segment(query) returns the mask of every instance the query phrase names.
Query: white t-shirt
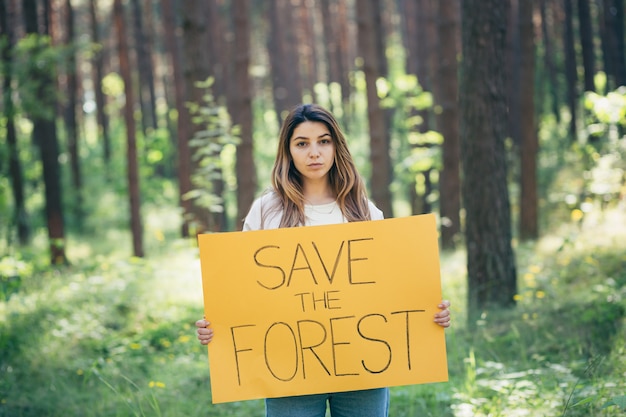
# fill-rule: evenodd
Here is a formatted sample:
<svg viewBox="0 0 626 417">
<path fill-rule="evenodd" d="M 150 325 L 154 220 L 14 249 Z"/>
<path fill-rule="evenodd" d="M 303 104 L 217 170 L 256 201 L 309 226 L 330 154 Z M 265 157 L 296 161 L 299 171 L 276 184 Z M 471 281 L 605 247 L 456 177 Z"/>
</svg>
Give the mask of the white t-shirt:
<svg viewBox="0 0 626 417">
<path fill-rule="evenodd" d="M 243 231 L 250 230 L 274 229 L 279 227 L 282 216 L 282 212 L 279 207 L 275 204 L 275 194 L 269 191 L 254 201 L 248 214 L 245 219 L 243 227 Z M 331 203 L 316 205 L 305 205 L 305 225 L 309 226 L 333 224 L 345 223 L 346 221 L 337 203 L 332 201 Z M 369 207 L 372 220 L 382 220 L 384 217 L 382 212 L 369 200 Z"/>
</svg>

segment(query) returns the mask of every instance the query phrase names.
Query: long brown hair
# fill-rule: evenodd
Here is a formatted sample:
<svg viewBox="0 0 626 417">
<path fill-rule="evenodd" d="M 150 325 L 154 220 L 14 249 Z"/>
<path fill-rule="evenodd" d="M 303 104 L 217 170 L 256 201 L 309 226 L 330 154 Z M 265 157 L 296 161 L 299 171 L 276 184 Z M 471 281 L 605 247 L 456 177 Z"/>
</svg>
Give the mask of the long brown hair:
<svg viewBox="0 0 626 417">
<path fill-rule="evenodd" d="M 272 171 L 272 185 L 281 206 L 282 216 L 280 227 L 292 227 L 304 225 L 305 221 L 304 208 L 304 198 L 302 186 L 302 176 L 295 168 L 290 151 L 290 142 L 294 129 L 303 122 L 321 122 L 328 128 L 335 145 L 335 161 L 328 174 L 329 183 L 338 205 L 347 221 L 362 221 L 371 219 L 365 185 L 357 170 L 343 134 L 334 116 L 328 111 L 320 106 L 313 104 L 303 104 L 292 109 L 284 121 L 280 132 L 277 156 Z"/>
</svg>

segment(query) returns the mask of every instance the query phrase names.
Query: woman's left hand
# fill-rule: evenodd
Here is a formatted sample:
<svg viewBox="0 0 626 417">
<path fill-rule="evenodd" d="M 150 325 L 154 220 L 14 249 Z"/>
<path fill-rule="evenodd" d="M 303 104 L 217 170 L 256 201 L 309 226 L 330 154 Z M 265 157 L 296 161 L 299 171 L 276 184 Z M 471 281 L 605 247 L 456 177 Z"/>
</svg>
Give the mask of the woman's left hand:
<svg viewBox="0 0 626 417">
<path fill-rule="evenodd" d="M 443 327 L 446 328 L 450 327 L 451 315 L 449 308 L 451 304 L 449 300 L 443 300 L 437 307 L 442 310 L 434 315 L 434 322 Z"/>
</svg>

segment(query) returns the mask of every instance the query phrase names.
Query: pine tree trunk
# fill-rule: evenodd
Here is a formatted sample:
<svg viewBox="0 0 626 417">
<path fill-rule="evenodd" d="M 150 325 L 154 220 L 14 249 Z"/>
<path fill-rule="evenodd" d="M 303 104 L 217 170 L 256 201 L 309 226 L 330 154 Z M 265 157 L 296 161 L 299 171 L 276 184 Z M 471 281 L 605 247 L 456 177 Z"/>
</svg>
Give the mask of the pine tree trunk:
<svg viewBox="0 0 626 417">
<path fill-rule="evenodd" d="M 40 80 L 38 96 L 40 100 L 40 109 L 34 109 L 32 118 L 33 126 L 33 141 L 39 149 L 42 162 L 43 174 L 45 189 L 45 209 L 49 241 L 51 263 L 56 265 L 68 263 L 65 252 L 65 238 L 63 206 L 62 202 L 61 171 L 59 163 L 59 146 L 55 122 L 56 96 L 56 85 L 53 74 L 57 71 L 52 65 L 37 66 L 31 78 Z M 37 35 L 39 26 L 36 0 L 23 0 L 23 10 L 26 32 Z M 44 13 L 43 35 L 48 35 L 47 31 L 49 27 L 47 20 L 48 15 Z M 43 10 L 50 9 L 49 0 L 45 0 Z"/>
<path fill-rule="evenodd" d="M 6 42 L 1 47 L 1 55 L 4 67 L 3 87 L 2 88 L 3 98 L 2 102 L 6 125 L 7 157 L 9 164 L 9 175 L 14 203 L 14 211 L 13 220 L 16 227 L 18 241 L 20 245 L 25 245 L 29 242 L 30 232 L 24 194 L 24 179 L 19 154 L 15 121 L 15 104 L 13 100 L 12 75 L 13 68 L 12 55 L 15 44 L 15 12 L 12 8 L 13 4 L 0 2 L 0 37 L 4 38 Z"/>
<path fill-rule="evenodd" d="M 580 29 L 580 35 L 582 50 L 582 54 L 584 73 L 584 91 L 595 91 L 595 85 L 594 81 L 595 71 L 595 57 L 593 41 L 593 35 L 592 24 L 589 0 L 578 0 L 578 13 Z"/>
<path fill-rule="evenodd" d="M 443 248 L 454 248 L 454 236 L 460 232 L 460 189 L 460 158 L 458 102 L 457 33 L 459 27 L 457 17 L 458 3 L 451 1 L 439 1 L 438 6 L 439 64 L 439 103 L 442 109 L 438 121 L 439 130 L 444 138 L 442 149 L 443 168 L 440 179 L 440 214 L 442 219 L 441 226 L 441 240 Z"/>
<path fill-rule="evenodd" d="M 74 195 L 73 207 L 73 211 L 79 224 L 82 224 L 84 215 L 83 210 L 82 181 L 82 177 L 80 163 L 79 138 L 76 113 L 78 106 L 78 78 L 75 53 L 71 52 L 68 58 L 67 67 L 67 97 L 65 121 L 70 159 L 71 175 L 72 186 Z M 66 20 L 67 42 L 68 47 L 73 48 L 75 43 L 74 28 L 74 12 L 71 4 L 71 0 L 66 0 Z"/>
<path fill-rule="evenodd" d="M 245 217 L 248 212 L 256 194 L 256 174 L 253 153 L 253 134 L 252 93 L 251 82 L 249 74 L 250 54 L 250 41 L 251 31 L 249 19 L 250 8 L 248 0 L 233 0 L 233 19 L 235 30 L 234 50 L 235 54 L 234 59 L 234 85 L 231 108 L 238 110 L 233 115 L 233 122 L 241 127 L 241 141 L 237 148 L 236 156 L 237 158 L 236 169 L 238 184 L 237 196 L 238 212 L 238 218 L 237 230 L 241 229 Z"/>
<path fill-rule="evenodd" d="M 190 233 L 190 224 L 192 213 L 191 200 L 182 197 L 191 190 L 191 180 L 189 139 L 191 130 L 189 110 L 185 104 L 186 98 L 185 83 L 182 65 L 182 55 L 178 37 L 176 33 L 176 17 L 173 4 L 174 0 L 161 0 L 162 17 L 165 34 L 166 48 L 172 71 L 174 87 L 175 103 L 178 115 L 176 128 L 178 157 L 177 162 L 177 172 L 179 191 L 179 201 L 182 211 L 181 233 L 182 237 L 188 237 Z"/>
<path fill-rule="evenodd" d="M 520 49 L 521 55 L 520 80 L 520 124 L 521 178 L 520 211 L 520 240 L 527 240 L 538 239 L 538 207 L 537 184 L 537 161 L 538 143 L 537 130 L 535 126 L 534 82 L 535 76 L 535 53 L 533 15 L 533 2 L 521 0 L 519 4 Z"/>
<path fill-rule="evenodd" d="M 574 42 L 573 21 L 573 13 L 572 0 L 563 0 L 565 13 L 564 45 L 565 53 L 565 71 L 567 87 L 567 102 L 571 117 L 569 127 L 570 140 L 575 141 L 577 138 L 577 119 L 578 115 L 577 106 L 578 99 L 577 86 L 577 68 Z"/>
<path fill-rule="evenodd" d="M 506 33 L 509 2 L 501 0 L 464 0 L 462 4 L 462 55 L 460 87 L 461 129 L 461 149 L 463 173 L 462 195 L 466 212 L 466 235 L 468 278 L 468 301 L 469 323 L 473 324 L 482 311 L 488 308 L 513 306 L 516 289 L 516 268 L 511 242 L 512 237 L 509 199 L 508 195 L 505 144 L 507 133 L 507 94 L 505 79 Z"/>
<path fill-rule="evenodd" d="M 109 132 L 109 123 L 107 114 L 105 111 L 105 98 L 102 89 L 103 67 L 104 54 L 102 48 L 94 52 L 92 67 L 93 65 L 93 83 L 95 92 L 96 110 L 96 117 L 103 144 L 103 155 L 105 164 L 108 168 L 111 157 L 111 148 Z M 89 0 L 89 8 L 92 42 L 97 45 L 100 44 L 99 27 L 96 10 L 97 10 L 96 0 Z"/>
<path fill-rule="evenodd" d="M 183 35 L 183 56 L 185 88 L 186 95 L 185 101 L 201 105 L 205 92 L 196 86 L 197 82 L 206 80 L 210 74 L 208 52 L 205 43 L 207 36 L 208 27 L 206 19 L 208 15 L 208 2 L 201 0 L 186 0 L 181 4 Z M 202 207 L 192 200 L 191 205 L 192 216 L 190 220 L 195 228 L 195 233 L 202 233 L 210 230 L 213 223 L 213 217 L 207 208 Z M 190 159 L 182 163 L 190 164 L 190 175 L 197 170 L 199 161 L 193 158 L 194 149 L 190 149 Z M 190 123 L 189 140 L 199 131 L 205 127 Z"/>
<path fill-rule="evenodd" d="M 126 28 L 122 3 L 122 0 L 114 0 L 113 10 L 114 20 L 118 41 L 118 49 L 120 73 L 124 83 L 125 102 L 124 109 L 124 116 L 126 128 L 127 142 L 127 165 L 128 187 L 130 214 L 130 227 L 132 236 L 133 250 L 133 255 L 137 257 L 144 257 L 143 238 L 143 231 L 140 210 L 140 194 L 136 139 L 134 113 L 134 100 L 132 79 L 132 75 L 130 67 Z"/>
<path fill-rule="evenodd" d="M 385 127 L 385 114 L 379 103 L 376 82 L 379 77 L 383 76 L 381 69 L 382 65 L 379 61 L 380 54 L 376 47 L 377 41 L 376 37 L 380 35 L 376 32 L 375 13 L 379 13 L 378 0 L 358 0 L 356 4 L 358 29 L 358 48 L 363 61 L 363 69 L 366 81 L 369 126 L 370 134 L 370 162 L 372 167 L 371 184 L 371 195 L 372 199 L 384 213 L 386 217 L 393 217 L 393 211 L 391 203 L 390 182 L 390 161 L 388 145 L 388 132 Z"/>
<path fill-rule="evenodd" d="M 542 29 L 542 38 L 544 45 L 544 63 L 548 76 L 549 90 L 551 98 L 551 108 L 557 122 L 558 124 L 560 121 L 560 103 L 558 91 L 558 85 L 556 71 L 554 61 L 554 52 L 552 42 L 552 37 L 548 29 L 548 18 L 546 0 L 540 0 L 541 27 Z"/>
</svg>

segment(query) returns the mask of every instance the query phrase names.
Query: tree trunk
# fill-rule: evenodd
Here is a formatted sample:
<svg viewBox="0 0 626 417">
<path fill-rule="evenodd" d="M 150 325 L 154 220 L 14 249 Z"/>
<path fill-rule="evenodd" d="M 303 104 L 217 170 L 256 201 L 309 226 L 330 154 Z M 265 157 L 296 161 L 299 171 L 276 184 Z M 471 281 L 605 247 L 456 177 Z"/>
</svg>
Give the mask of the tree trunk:
<svg viewBox="0 0 626 417">
<path fill-rule="evenodd" d="M 51 64 L 36 67 L 31 77 L 40 81 L 38 96 L 40 100 L 40 109 L 33 109 L 32 121 L 33 125 L 33 141 L 39 148 L 42 164 L 45 189 L 45 208 L 48 231 L 51 263 L 56 265 L 68 263 L 65 252 L 65 241 L 64 218 L 62 199 L 62 191 L 60 177 L 61 172 L 59 162 L 59 147 L 55 122 L 54 118 L 56 106 L 56 87 L 54 79 L 55 68 Z M 38 35 L 38 29 L 37 4 L 36 0 L 23 0 L 23 9 L 26 33 Z M 45 19 L 42 27 L 44 29 L 43 36 L 48 34 L 44 31 L 50 26 Z M 49 8 L 49 4 L 44 5 Z"/>
<path fill-rule="evenodd" d="M 438 57 L 435 42 L 437 31 L 435 17 L 437 12 L 433 10 L 436 6 L 433 0 L 421 0 L 416 4 L 415 17 L 417 24 L 417 37 L 415 54 L 417 58 L 416 74 L 419 82 L 423 89 L 431 93 L 435 98 L 438 97 L 439 91 L 435 82 L 436 67 L 438 62 Z M 430 179 L 432 168 L 428 168 L 419 174 L 424 178 L 424 191 L 422 195 L 418 195 L 413 206 L 413 213 L 420 214 L 432 212 L 432 206 L 430 200 L 430 196 L 433 190 Z M 434 112 L 430 109 L 425 109 L 417 111 L 422 120 L 418 132 L 423 133 L 436 129 Z M 429 145 L 416 145 L 429 147 Z"/>
<path fill-rule="evenodd" d="M 302 101 L 298 64 L 293 47 L 292 8 L 291 3 L 286 0 L 270 0 L 268 11 L 271 24 L 268 42 L 268 50 L 273 83 L 273 95 L 275 108 L 279 125 L 283 121 L 282 113 L 288 111 Z M 239 29 L 235 25 L 235 31 Z"/>
<path fill-rule="evenodd" d="M 139 101 L 141 108 L 143 129 L 146 136 L 149 127 L 156 131 L 158 125 L 158 121 L 156 111 L 156 101 L 155 86 L 152 56 L 149 39 L 147 39 L 144 27 L 143 14 L 139 0 L 131 0 L 132 12 L 133 13 L 135 46 L 138 67 L 139 95 Z"/>
<path fill-rule="evenodd" d="M 442 110 L 438 120 L 439 130 L 444 138 L 442 149 L 443 169 L 441 173 L 440 188 L 441 239 L 443 248 L 454 248 L 454 236 L 460 232 L 460 210 L 461 206 L 460 197 L 461 193 L 460 178 L 460 158 L 458 102 L 457 59 L 457 44 L 456 44 L 458 25 L 457 17 L 458 5 L 457 1 L 439 1 L 438 5 L 439 65 L 438 77 L 439 83 L 439 104 Z"/>
<path fill-rule="evenodd" d="M 602 0 L 602 9 L 603 13 L 602 20 L 604 24 L 604 35 L 603 42 L 607 45 L 603 48 L 607 56 L 606 60 L 609 64 L 607 67 L 607 72 L 613 79 L 615 87 L 626 85 L 626 69 L 624 27 L 624 8 L 622 0 Z"/>
<path fill-rule="evenodd" d="M 549 90 L 551 98 L 551 108 L 557 122 L 560 123 L 560 104 L 556 71 L 554 61 L 554 53 L 551 34 L 548 29 L 548 17 L 546 3 L 549 0 L 540 0 L 541 27 L 542 31 L 542 38 L 544 45 L 544 63 L 548 78 Z"/>
<path fill-rule="evenodd" d="M 214 77 L 215 81 L 212 87 L 213 94 L 218 102 L 227 96 L 227 91 L 226 86 L 230 84 L 228 80 L 229 71 L 228 64 L 230 61 L 227 51 L 226 44 L 224 37 L 224 26 L 222 23 L 223 18 L 220 14 L 218 3 L 214 1 L 208 1 L 208 22 L 209 28 L 207 41 L 209 62 L 210 74 Z"/>
<path fill-rule="evenodd" d="M 250 42 L 251 30 L 249 20 L 249 0 L 233 0 L 233 20 L 235 29 L 234 50 L 235 54 L 234 59 L 234 85 L 231 108 L 238 110 L 232 114 L 233 122 L 241 127 L 240 142 L 237 147 L 236 158 L 237 156 L 236 169 L 238 183 L 237 198 L 238 209 L 237 224 L 237 230 L 241 229 L 245 217 L 254 199 L 256 192 L 256 174 L 253 153 L 253 137 L 252 90 L 249 72 L 250 54 Z"/>
<path fill-rule="evenodd" d="M 577 138 L 577 104 L 578 100 L 577 85 L 577 68 L 574 43 L 573 20 L 573 15 L 572 0 L 563 0 L 565 13 L 564 45 L 565 53 L 565 71 L 567 87 L 567 102 L 571 117 L 570 119 L 569 130 L 570 139 L 574 142 Z"/>
<path fill-rule="evenodd" d="M 74 194 L 73 211 L 80 226 L 84 216 L 83 207 L 82 184 L 82 179 L 80 163 L 79 140 L 76 112 L 78 107 L 78 81 L 76 61 L 76 55 L 71 51 L 67 63 L 67 98 L 65 120 L 67 135 L 68 147 L 70 158 L 72 189 Z M 74 48 L 75 39 L 74 30 L 74 11 L 70 0 L 66 0 L 66 18 L 67 44 L 70 48 Z"/>
<path fill-rule="evenodd" d="M 535 53 L 533 15 L 533 2 L 521 0 L 519 4 L 519 25 L 521 58 L 520 77 L 520 147 L 521 155 L 520 236 L 521 240 L 538 239 L 538 207 L 537 184 L 537 162 L 538 142 L 537 131 L 535 125 L 534 84 L 535 74 Z"/>
<path fill-rule="evenodd" d="M 507 92 L 505 84 L 506 68 L 502 65 L 506 56 L 506 31 L 509 2 L 501 0 L 464 0 L 462 4 L 462 55 L 460 89 L 461 129 L 461 149 L 463 173 L 462 195 L 466 212 L 466 242 L 467 246 L 469 323 L 473 324 L 484 309 L 513 306 L 516 289 L 516 268 L 511 242 L 510 202 L 508 197 L 505 140 L 507 133 Z"/>
<path fill-rule="evenodd" d="M 99 25 L 96 12 L 97 8 L 96 0 L 89 0 L 89 8 L 92 42 L 102 48 L 95 51 L 92 64 L 93 70 L 93 82 L 95 94 L 96 108 L 96 114 L 98 126 L 98 130 L 101 135 L 103 146 L 103 153 L 105 165 L 108 168 L 111 157 L 111 148 L 109 132 L 109 123 L 107 114 L 105 111 L 105 98 L 102 89 L 104 50 L 104 45 L 100 45 Z"/>
<path fill-rule="evenodd" d="M 134 112 L 134 101 L 131 69 L 130 68 L 128 47 L 122 0 L 114 0 L 113 10 L 115 27 L 117 32 L 120 73 L 124 83 L 125 102 L 124 109 L 124 116 L 126 128 L 127 140 L 127 165 L 128 187 L 130 210 L 130 226 L 132 235 L 133 251 L 133 255 L 137 257 L 144 257 L 142 224 L 140 212 L 140 193 L 138 169 Z"/>
<path fill-rule="evenodd" d="M 380 106 L 376 83 L 377 79 L 383 76 L 381 72 L 382 63 L 378 62 L 380 55 L 376 49 L 377 41 L 376 37 L 380 35 L 376 30 L 375 15 L 379 10 L 378 0 L 358 0 L 356 4 L 357 12 L 358 36 L 358 48 L 363 61 L 363 69 L 366 81 L 369 126 L 370 134 L 370 162 L 372 167 L 371 184 L 371 196 L 374 201 L 387 217 L 393 217 L 393 211 L 391 203 L 390 182 L 390 159 L 388 145 L 388 132 L 385 127 L 385 112 Z"/>
<path fill-rule="evenodd" d="M 6 123 L 7 156 L 9 164 L 9 171 L 14 207 L 13 221 L 16 227 L 18 241 L 20 245 L 25 245 L 29 242 L 30 233 L 24 195 L 24 181 L 19 153 L 15 123 L 15 105 L 13 101 L 12 76 L 13 68 L 12 55 L 15 44 L 15 11 L 11 8 L 13 4 L 5 5 L 5 2 L 0 2 L 0 37 L 4 37 L 5 42 L 1 47 L 1 54 L 4 67 L 3 92 L 3 107 Z"/>
<path fill-rule="evenodd" d="M 593 42 L 593 35 L 592 24 L 589 0 L 578 0 L 578 13 L 580 29 L 580 34 L 582 49 L 582 56 L 584 72 L 584 91 L 595 91 L 595 85 L 594 81 L 595 71 L 595 56 Z"/>
<path fill-rule="evenodd" d="M 196 86 L 196 82 L 207 80 L 210 74 L 208 52 L 205 44 L 208 28 L 206 22 L 208 2 L 201 0 L 186 0 L 182 3 L 183 21 L 183 58 L 186 101 L 202 105 L 204 92 Z M 205 232 L 211 229 L 213 218 L 207 207 L 202 207 L 192 200 L 191 205 L 192 216 L 190 220 L 194 226 L 196 234 Z M 196 172 L 198 161 L 192 157 L 194 150 L 190 149 L 191 158 L 183 163 L 190 164 L 190 173 Z M 190 124 L 189 139 L 205 127 L 194 124 Z"/>
<path fill-rule="evenodd" d="M 510 12 L 508 17 L 507 44 L 508 44 L 506 66 L 508 71 L 506 76 L 508 91 L 508 120 L 509 134 L 512 139 L 515 146 L 519 146 L 521 133 L 520 106 L 521 97 L 520 84 L 520 67 L 522 64 L 522 59 L 520 49 L 519 16 L 519 3 L 525 1 L 533 1 L 531 0 L 510 0 Z"/>
<path fill-rule="evenodd" d="M 177 146 L 178 156 L 177 171 L 179 190 L 179 203 L 182 209 L 181 235 L 188 238 L 190 231 L 191 201 L 182 197 L 191 190 L 191 172 L 190 167 L 191 155 L 189 147 L 190 127 L 190 118 L 189 111 L 185 103 L 186 98 L 185 84 L 182 66 L 182 59 L 178 36 L 176 34 L 176 16 L 173 5 L 173 0 L 161 0 L 163 27 L 164 25 L 166 47 L 169 57 L 174 84 L 175 103 L 178 115 L 177 122 Z"/>
</svg>

